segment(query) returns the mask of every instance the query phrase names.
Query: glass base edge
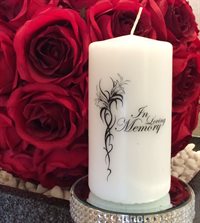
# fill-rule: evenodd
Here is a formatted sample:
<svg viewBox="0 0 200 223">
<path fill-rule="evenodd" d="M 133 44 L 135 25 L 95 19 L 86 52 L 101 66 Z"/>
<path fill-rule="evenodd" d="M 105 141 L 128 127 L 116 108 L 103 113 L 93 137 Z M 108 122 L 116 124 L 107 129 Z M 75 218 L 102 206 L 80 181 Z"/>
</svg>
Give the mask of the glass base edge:
<svg viewBox="0 0 200 223">
<path fill-rule="evenodd" d="M 195 215 L 195 195 L 191 187 L 187 185 L 189 192 L 190 190 L 190 195 L 189 199 L 182 204 L 176 207 L 168 209 L 168 210 L 156 213 L 157 212 L 151 213 L 139 213 L 141 214 L 133 213 L 123 213 L 113 212 L 96 207 L 90 204 L 84 199 L 83 199 L 77 194 L 75 189 L 78 184 L 82 183 L 87 184 L 84 178 L 76 182 L 74 186 L 73 185 L 71 189 L 70 206 L 70 211 L 72 219 L 76 223 L 192 223 L 194 219 Z M 83 179 L 85 182 L 81 182 Z"/>
</svg>

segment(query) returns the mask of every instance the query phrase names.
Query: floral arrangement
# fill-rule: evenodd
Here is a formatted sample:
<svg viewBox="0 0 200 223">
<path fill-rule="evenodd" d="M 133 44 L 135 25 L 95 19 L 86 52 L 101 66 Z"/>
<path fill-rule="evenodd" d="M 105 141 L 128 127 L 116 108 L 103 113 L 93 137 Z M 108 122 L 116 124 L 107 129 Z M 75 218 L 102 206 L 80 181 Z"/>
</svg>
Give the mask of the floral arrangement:
<svg viewBox="0 0 200 223">
<path fill-rule="evenodd" d="M 87 140 L 88 116 L 88 90 L 87 86 L 88 80 L 88 46 L 92 42 L 129 34 L 140 6 L 145 7 L 134 35 L 172 42 L 174 48 L 173 53 L 173 104 L 172 157 L 185 147 L 197 122 L 197 118 L 199 110 L 198 103 L 200 91 L 200 42 L 198 38 L 198 30 L 192 10 L 188 3 L 184 0 L 76 0 L 1 0 L 0 5 L 0 167 L 17 176 L 50 188 L 56 185 L 69 187 L 78 177 L 87 174 L 88 144 Z"/>
</svg>

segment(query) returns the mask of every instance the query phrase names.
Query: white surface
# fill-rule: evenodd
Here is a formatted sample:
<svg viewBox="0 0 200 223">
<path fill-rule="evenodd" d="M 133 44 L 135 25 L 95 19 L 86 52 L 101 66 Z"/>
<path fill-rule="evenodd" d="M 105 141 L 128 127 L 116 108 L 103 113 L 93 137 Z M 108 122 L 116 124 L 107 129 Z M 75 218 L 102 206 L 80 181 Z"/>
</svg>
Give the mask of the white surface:
<svg viewBox="0 0 200 223">
<path fill-rule="evenodd" d="M 190 0 L 188 1 L 192 8 L 195 15 L 196 19 L 199 29 L 200 29 L 200 0 Z"/>
<path fill-rule="evenodd" d="M 164 196 L 168 193 L 170 185 L 171 127 L 171 101 L 172 69 L 172 46 L 168 43 L 130 35 L 99 42 L 91 43 L 89 51 L 89 185 L 91 192 L 102 199 L 110 201 L 128 204 L 137 203 L 144 203 L 154 201 Z M 104 135 L 106 130 L 106 126 L 100 118 L 100 108 L 95 105 L 96 91 L 100 79 L 103 90 L 111 90 L 112 86 L 111 77 L 115 80 L 119 78 L 117 74 L 120 74 L 124 80 L 129 80 L 128 84 L 124 86 L 125 93 L 123 106 L 119 103 L 117 107 L 113 106 L 112 111 L 117 120 L 114 127 L 111 131 L 115 138 L 110 141 L 113 145 L 113 149 L 110 154 L 110 167 L 112 171 L 107 181 L 107 165 L 105 161 L 106 152 L 104 148 Z M 116 131 L 115 128 L 122 129 L 122 118 L 133 123 L 133 127 L 138 126 L 145 126 L 148 119 L 165 120 L 164 125 L 161 125 L 157 134 L 154 130 L 147 131 L 138 131 L 139 127 L 137 127 L 132 131 Z M 146 117 L 142 117 L 144 114 L 136 118 L 139 113 L 139 109 L 145 106 Z"/>
</svg>

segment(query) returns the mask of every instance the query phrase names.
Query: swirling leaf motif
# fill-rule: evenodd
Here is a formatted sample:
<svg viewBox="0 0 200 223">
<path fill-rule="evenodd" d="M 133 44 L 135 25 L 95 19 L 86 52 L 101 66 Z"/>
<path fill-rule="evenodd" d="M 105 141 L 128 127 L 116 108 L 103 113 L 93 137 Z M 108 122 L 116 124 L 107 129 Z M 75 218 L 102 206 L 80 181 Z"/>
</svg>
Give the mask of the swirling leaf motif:
<svg viewBox="0 0 200 223">
<path fill-rule="evenodd" d="M 107 177 L 107 181 L 112 172 L 111 167 L 111 157 L 110 155 L 113 149 L 113 144 L 114 136 L 112 132 L 112 130 L 116 122 L 116 117 L 112 112 L 112 104 L 115 104 L 117 110 L 119 102 L 123 107 L 123 99 L 124 99 L 123 95 L 125 94 L 124 85 L 125 85 L 130 81 L 126 80 L 124 81 L 122 75 L 118 74 L 119 79 L 115 80 L 112 78 L 110 78 L 112 82 L 112 87 L 109 92 L 109 90 L 103 90 L 101 86 L 101 80 L 100 80 L 98 85 L 96 89 L 97 89 L 97 94 L 96 92 L 97 97 L 95 101 L 96 101 L 96 107 L 97 105 L 100 109 L 100 117 L 103 123 L 105 124 L 106 128 L 104 136 L 104 146 L 103 148 L 106 152 L 105 158 L 105 162 L 107 166 L 107 173 L 108 171 Z"/>
</svg>

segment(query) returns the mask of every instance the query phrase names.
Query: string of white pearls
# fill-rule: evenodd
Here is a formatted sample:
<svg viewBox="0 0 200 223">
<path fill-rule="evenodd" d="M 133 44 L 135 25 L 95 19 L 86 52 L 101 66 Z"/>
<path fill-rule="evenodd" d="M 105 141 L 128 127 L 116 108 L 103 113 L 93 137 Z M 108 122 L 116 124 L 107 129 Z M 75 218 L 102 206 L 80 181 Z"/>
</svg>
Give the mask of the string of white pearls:
<svg viewBox="0 0 200 223">
<path fill-rule="evenodd" d="M 24 190 L 41 194 L 45 195 L 49 197 L 54 197 L 62 199 L 69 200 L 70 196 L 70 192 L 66 188 L 62 188 L 58 186 L 54 186 L 53 188 L 49 190 L 49 189 L 44 187 L 40 184 L 37 185 L 30 182 L 26 182 L 20 179 L 15 177 L 11 174 L 3 170 L 0 170 L 0 184 Z"/>
<path fill-rule="evenodd" d="M 194 176 L 200 171 L 200 151 L 195 151 L 193 150 L 195 146 L 194 144 L 188 144 L 185 148 L 185 149 L 180 152 L 175 156 L 177 157 L 172 158 L 172 163 L 171 167 L 172 175 L 179 178 L 180 179 L 187 183 L 191 181 Z"/>
</svg>

